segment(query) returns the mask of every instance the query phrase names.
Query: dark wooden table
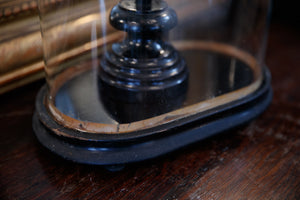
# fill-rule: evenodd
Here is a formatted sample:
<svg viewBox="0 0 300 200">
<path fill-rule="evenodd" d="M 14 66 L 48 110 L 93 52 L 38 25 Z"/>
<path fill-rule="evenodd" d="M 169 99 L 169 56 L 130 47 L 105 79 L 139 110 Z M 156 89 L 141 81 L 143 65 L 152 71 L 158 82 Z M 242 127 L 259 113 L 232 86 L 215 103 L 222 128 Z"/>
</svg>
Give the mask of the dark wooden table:
<svg viewBox="0 0 300 200">
<path fill-rule="evenodd" d="M 37 142 L 31 126 L 34 107 L 35 95 L 44 82 L 41 81 L 0 96 L 0 150 L 0 199 L 300 199 L 300 56 L 300 31 L 295 26 L 273 23 L 271 27 L 267 52 L 266 62 L 270 69 L 273 77 L 274 98 L 269 108 L 259 118 L 243 127 L 213 137 L 160 158 L 137 164 L 126 166 L 124 170 L 117 172 L 110 172 L 101 167 L 77 164 L 62 159 L 50 153 Z"/>
</svg>

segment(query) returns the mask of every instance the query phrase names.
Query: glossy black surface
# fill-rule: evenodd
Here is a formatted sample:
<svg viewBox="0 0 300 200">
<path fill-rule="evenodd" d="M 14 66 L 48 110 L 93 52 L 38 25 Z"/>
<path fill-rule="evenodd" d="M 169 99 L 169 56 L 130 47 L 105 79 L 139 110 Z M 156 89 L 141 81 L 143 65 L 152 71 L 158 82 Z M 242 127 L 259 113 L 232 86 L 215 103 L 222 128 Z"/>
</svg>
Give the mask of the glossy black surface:
<svg viewBox="0 0 300 200">
<path fill-rule="evenodd" d="M 55 99 L 56 107 L 63 113 L 73 118 L 84 121 L 113 124 L 135 121 L 164 113 L 191 105 L 231 92 L 249 85 L 253 82 L 253 71 L 247 64 L 235 58 L 216 53 L 199 50 L 181 51 L 180 52 L 186 61 L 190 71 L 189 80 L 185 95 L 180 94 L 180 92 L 176 94 L 176 90 L 168 94 L 166 90 L 161 93 L 153 93 L 150 100 L 149 93 L 137 93 L 143 95 L 140 99 L 149 99 L 140 104 L 136 103 L 131 103 L 125 99 L 131 97 L 126 94 L 107 88 L 106 92 L 103 91 L 99 93 L 99 86 L 97 76 L 92 70 L 85 72 L 65 83 L 63 87 L 58 92 Z M 109 102 L 111 94 L 116 95 L 117 100 Z M 139 96 L 134 96 L 133 99 L 135 99 Z M 169 97 L 173 95 L 171 99 Z"/>
</svg>

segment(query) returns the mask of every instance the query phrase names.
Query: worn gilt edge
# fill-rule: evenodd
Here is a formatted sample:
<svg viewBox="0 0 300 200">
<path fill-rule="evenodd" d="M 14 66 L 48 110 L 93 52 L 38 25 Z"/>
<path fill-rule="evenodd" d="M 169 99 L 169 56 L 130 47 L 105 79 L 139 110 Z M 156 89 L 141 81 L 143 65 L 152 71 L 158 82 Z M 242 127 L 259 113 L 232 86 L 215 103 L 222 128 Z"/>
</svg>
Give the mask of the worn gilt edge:
<svg viewBox="0 0 300 200">
<path fill-rule="evenodd" d="M 254 57 L 246 52 L 227 44 L 214 42 L 194 41 L 187 41 L 175 43 L 175 47 L 181 50 L 187 50 L 196 48 L 206 50 L 222 53 L 232 56 L 244 62 L 253 70 L 254 80 L 250 85 L 229 93 L 207 100 L 173 111 L 158 116 L 135 122 L 120 124 L 107 124 L 81 121 L 66 115 L 56 108 L 55 103 L 55 98 L 50 99 L 46 97 L 45 101 L 45 105 L 55 121 L 67 128 L 83 132 L 99 134 L 119 134 L 128 133 L 140 130 L 145 130 L 164 124 L 173 122 L 177 120 L 209 110 L 226 104 L 230 102 L 242 99 L 259 88 L 263 79 L 261 68 Z M 49 92 L 49 96 L 55 97 L 58 90 L 69 80 L 85 71 L 90 69 L 89 65 L 87 65 L 80 68 L 81 69 L 70 68 L 66 70 L 55 79 L 51 84 L 55 84 Z M 56 132 L 59 136 L 62 132 Z"/>
</svg>

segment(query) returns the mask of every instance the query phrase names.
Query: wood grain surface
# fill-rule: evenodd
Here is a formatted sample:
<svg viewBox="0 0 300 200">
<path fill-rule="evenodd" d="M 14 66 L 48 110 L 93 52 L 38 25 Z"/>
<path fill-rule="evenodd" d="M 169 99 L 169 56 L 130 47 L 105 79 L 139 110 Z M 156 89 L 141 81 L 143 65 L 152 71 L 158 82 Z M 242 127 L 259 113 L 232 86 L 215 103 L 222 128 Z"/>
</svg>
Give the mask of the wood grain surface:
<svg viewBox="0 0 300 200">
<path fill-rule="evenodd" d="M 300 47 L 299 29 L 294 26 L 272 23 L 266 57 L 266 62 L 271 71 L 273 79 L 274 98 L 269 108 L 257 119 L 246 125 L 192 145 L 162 157 L 142 163 L 127 165 L 122 171 L 112 172 L 108 171 L 102 167 L 77 164 L 62 159 L 50 153 L 37 142 L 31 126 L 34 107 L 35 95 L 44 82 L 37 82 L 0 96 L 0 152 L 0 199 L 257 199 L 300 199 L 300 61 L 299 57 Z"/>
</svg>

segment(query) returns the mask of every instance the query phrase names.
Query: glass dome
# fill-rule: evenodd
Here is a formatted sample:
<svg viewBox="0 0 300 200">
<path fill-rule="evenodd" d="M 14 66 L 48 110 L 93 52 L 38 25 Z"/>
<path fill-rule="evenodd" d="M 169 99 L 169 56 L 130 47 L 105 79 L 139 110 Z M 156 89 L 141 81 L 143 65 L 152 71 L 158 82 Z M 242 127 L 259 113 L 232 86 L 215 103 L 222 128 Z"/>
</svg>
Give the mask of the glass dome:
<svg viewBox="0 0 300 200">
<path fill-rule="evenodd" d="M 39 0 L 39 6 L 47 86 L 47 91 L 45 101 L 47 111 L 56 122 L 70 129 L 91 133 L 125 133 L 152 128 L 156 126 L 175 122 L 239 100 L 256 91 L 262 84 L 264 77 L 264 57 L 270 0 L 262 0 L 133 0 Z"/>
</svg>

